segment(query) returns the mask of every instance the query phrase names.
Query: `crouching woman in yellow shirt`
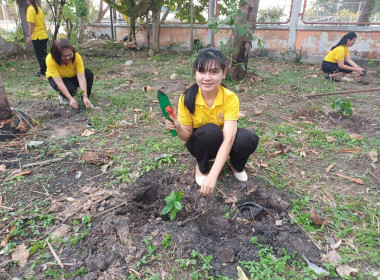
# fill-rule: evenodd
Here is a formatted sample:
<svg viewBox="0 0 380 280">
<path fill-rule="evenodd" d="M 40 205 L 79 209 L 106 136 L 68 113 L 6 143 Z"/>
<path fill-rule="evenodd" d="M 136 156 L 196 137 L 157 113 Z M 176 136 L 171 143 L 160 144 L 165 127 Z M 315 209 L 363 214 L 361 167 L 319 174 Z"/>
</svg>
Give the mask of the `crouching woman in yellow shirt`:
<svg viewBox="0 0 380 280">
<path fill-rule="evenodd" d="M 237 127 L 239 108 L 239 100 L 236 94 L 225 88 L 222 84 L 222 80 L 226 75 L 226 62 L 224 56 L 219 50 L 208 48 L 199 53 L 193 65 L 196 83 L 186 90 L 184 94 L 179 98 L 178 107 L 178 119 L 170 117 L 173 122 L 166 120 L 166 128 L 170 130 L 176 130 L 179 138 L 185 141 L 188 150 L 197 160 L 195 181 L 201 187 L 200 192 L 204 194 L 213 193 L 216 185 L 218 176 L 229 156 L 231 167 L 236 179 L 246 182 L 248 178 L 244 168 L 249 157 L 256 149 L 259 139 L 257 135 L 246 129 Z M 210 170 L 209 166 L 209 159 L 216 159 Z"/>
<path fill-rule="evenodd" d="M 89 97 L 91 94 L 94 76 L 91 70 L 84 68 L 84 64 L 81 56 L 76 52 L 74 47 L 69 40 L 62 38 L 54 42 L 51 48 L 51 50 L 46 59 L 47 69 L 46 76 L 49 81 L 51 86 L 57 91 L 59 91 L 60 104 L 68 104 L 73 108 L 78 109 L 78 103 L 73 97 L 74 94 L 78 92 L 78 86 L 83 93 L 82 98 L 83 102 L 87 108 L 93 107 Z"/>
<path fill-rule="evenodd" d="M 341 76 L 349 73 L 356 72 L 361 76 L 365 75 L 367 71 L 359 66 L 352 60 L 350 55 L 349 48 L 355 44 L 358 35 L 354 32 L 350 32 L 345 35 L 342 38 L 336 45 L 332 47 L 330 52 L 326 56 L 322 64 L 322 69 L 325 74 L 326 72 L 325 78 L 334 81 L 340 81 Z"/>
</svg>

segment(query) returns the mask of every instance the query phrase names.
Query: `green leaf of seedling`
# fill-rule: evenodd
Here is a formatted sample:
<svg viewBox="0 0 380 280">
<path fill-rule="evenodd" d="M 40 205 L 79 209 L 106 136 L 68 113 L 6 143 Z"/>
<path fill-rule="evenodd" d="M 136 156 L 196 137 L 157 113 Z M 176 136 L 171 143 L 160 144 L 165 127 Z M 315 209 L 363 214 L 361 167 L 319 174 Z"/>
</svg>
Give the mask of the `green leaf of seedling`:
<svg viewBox="0 0 380 280">
<path fill-rule="evenodd" d="M 177 209 L 173 208 L 171 212 L 170 213 L 170 220 L 173 220 L 175 218 L 178 211 Z"/>
<path fill-rule="evenodd" d="M 175 201 L 174 204 L 175 210 L 176 208 L 179 212 L 183 207 L 183 204 L 181 202 L 177 201 Z"/>
<path fill-rule="evenodd" d="M 174 204 L 175 203 L 171 202 L 169 203 L 162 209 L 161 214 L 161 215 L 165 215 L 169 213 L 172 209 L 174 205 Z"/>
<path fill-rule="evenodd" d="M 183 193 L 182 190 L 179 190 L 177 193 L 175 200 L 178 201 L 180 201 L 182 198 Z"/>
</svg>

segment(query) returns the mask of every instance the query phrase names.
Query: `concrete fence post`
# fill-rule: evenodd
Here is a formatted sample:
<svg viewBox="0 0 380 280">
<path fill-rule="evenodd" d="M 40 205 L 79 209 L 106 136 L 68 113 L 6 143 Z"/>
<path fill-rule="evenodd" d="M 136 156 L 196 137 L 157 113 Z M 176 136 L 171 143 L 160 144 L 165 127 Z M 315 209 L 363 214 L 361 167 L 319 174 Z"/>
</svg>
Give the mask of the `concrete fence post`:
<svg viewBox="0 0 380 280">
<path fill-rule="evenodd" d="M 296 41 L 298 25 L 301 9 L 302 4 L 303 0 L 293 0 L 291 17 L 290 20 L 289 30 L 288 47 L 289 49 L 294 50 L 296 45 Z"/>
</svg>

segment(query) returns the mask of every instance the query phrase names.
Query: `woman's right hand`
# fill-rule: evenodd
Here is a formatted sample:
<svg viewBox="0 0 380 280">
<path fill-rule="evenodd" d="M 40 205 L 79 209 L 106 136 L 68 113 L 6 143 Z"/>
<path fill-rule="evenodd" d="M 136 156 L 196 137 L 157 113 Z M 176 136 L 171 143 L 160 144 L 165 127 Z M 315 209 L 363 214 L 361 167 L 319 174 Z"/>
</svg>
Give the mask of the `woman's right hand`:
<svg viewBox="0 0 380 280">
<path fill-rule="evenodd" d="M 71 102 L 69 104 L 72 108 L 77 109 L 79 109 L 78 105 L 76 101 L 72 96 L 70 100 L 69 98 L 69 102 Z"/>
<path fill-rule="evenodd" d="M 361 76 L 364 75 L 364 71 L 363 73 L 364 69 L 360 67 L 358 67 L 354 70 Z"/>
<path fill-rule="evenodd" d="M 165 118 L 165 125 L 167 130 L 175 130 L 180 127 L 180 125 L 177 119 L 175 119 L 171 118 L 172 121 L 169 120 Z"/>
</svg>

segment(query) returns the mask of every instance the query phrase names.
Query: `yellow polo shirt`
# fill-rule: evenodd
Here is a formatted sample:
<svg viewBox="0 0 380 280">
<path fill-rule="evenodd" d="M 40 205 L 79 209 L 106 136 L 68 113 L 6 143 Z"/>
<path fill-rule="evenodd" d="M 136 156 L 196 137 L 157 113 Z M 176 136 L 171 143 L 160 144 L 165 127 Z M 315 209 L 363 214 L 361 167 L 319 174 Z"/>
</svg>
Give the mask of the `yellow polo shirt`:
<svg viewBox="0 0 380 280">
<path fill-rule="evenodd" d="M 85 72 L 84 65 L 83 61 L 80 55 L 76 52 L 75 53 L 75 58 L 74 62 L 70 61 L 67 65 L 63 63 L 60 65 L 55 61 L 50 53 L 47 55 L 46 60 L 47 69 L 46 74 L 47 79 L 51 77 L 55 77 L 68 78 L 74 77 L 79 73 L 83 73 Z"/>
<path fill-rule="evenodd" d="M 194 115 L 191 114 L 184 104 L 184 94 L 179 98 L 178 107 L 178 120 L 180 124 L 185 125 L 191 125 L 194 129 L 202 126 L 208 123 L 212 123 L 218 125 L 222 130 L 225 121 L 238 121 L 239 105 L 239 100 L 236 94 L 229 90 L 219 85 L 218 91 L 213 104 L 211 108 L 207 105 L 201 93 L 201 89 L 199 88 L 195 101 L 195 108 Z"/>
<path fill-rule="evenodd" d="M 48 34 L 47 34 L 45 25 L 43 12 L 41 8 L 38 6 L 38 15 L 36 12 L 33 6 L 34 5 L 30 5 L 27 10 L 27 16 L 26 14 L 27 21 L 34 24 L 34 29 L 31 38 L 33 40 L 41 39 L 40 40 L 46 39 L 48 38 Z"/>
<path fill-rule="evenodd" d="M 333 51 L 330 51 L 324 59 L 324 60 L 329 62 L 336 63 L 340 60 L 340 61 L 344 61 L 345 56 L 350 54 L 348 47 L 343 45 L 341 45 L 331 50 Z"/>
</svg>

